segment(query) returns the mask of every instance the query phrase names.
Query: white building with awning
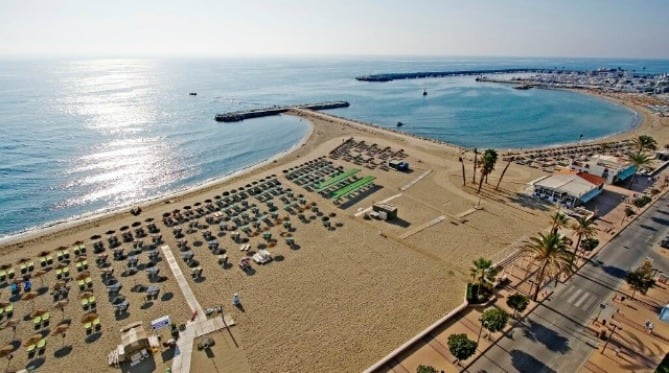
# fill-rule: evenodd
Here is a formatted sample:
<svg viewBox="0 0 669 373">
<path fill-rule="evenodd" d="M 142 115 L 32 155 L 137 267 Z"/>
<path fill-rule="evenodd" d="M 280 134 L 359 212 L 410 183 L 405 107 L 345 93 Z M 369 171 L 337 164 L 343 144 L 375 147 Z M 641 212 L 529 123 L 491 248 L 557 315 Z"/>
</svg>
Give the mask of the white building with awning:
<svg viewBox="0 0 669 373">
<path fill-rule="evenodd" d="M 570 208 L 582 204 L 586 203 L 601 193 L 603 186 L 603 181 L 598 183 L 594 183 L 577 174 L 560 174 L 558 173 L 537 181 L 533 185 L 533 196 L 554 203 L 563 205 Z M 588 175 L 588 179 L 593 179 L 592 175 Z"/>
</svg>

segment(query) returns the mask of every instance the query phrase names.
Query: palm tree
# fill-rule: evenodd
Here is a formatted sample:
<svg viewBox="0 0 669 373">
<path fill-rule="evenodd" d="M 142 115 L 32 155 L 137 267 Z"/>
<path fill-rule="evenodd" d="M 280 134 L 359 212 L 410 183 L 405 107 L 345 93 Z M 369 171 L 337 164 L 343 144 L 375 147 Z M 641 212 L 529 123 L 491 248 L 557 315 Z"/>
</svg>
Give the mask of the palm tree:
<svg viewBox="0 0 669 373">
<path fill-rule="evenodd" d="M 536 276 L 536 287 L 532 299 L 536 301 L 543 282 L 547 275 L 550 279 L 554 277 L 557 279 L 560 274 L 568 274 L 573 272 L 573 254 L 569 251 L 565 238 L 553 233 L 546 235 L 539 233 L 537 237 L 530 237 L 521 250 L 522 253 L 528 256 L 540 266 Z"/>
<path fill-rule="evenodd" d="M 504 168 L 498 181 L 496 185 L 495 190 L 499 190 L 499 186 L 507 170 L 512 162 L 515 161 L 515 157 L 511 156 L 512 157 L 509 157 L 508 161 Z"/>
<path fill-rule="evenodd" d="M 651 136 L 645 135 L 640 135 L 639 137 L 633 140 L 633 144 L 637 147 L 639 153 L 641 153 L 647 150 L 653 151 L 657 149 L 657 141 L 653 138 Z"/>
<path fill-rule="evenodd" d="M 595 235 L 594 221 L 586 217 L 578 217 L 575 222 L 571 227 L 574 233 L 577 237 L 576 245 L 573 253 L 576 255 L 582 238 L 590 238 Z"/>
<path fill-rule="evenodd" d="M 551 233 L 553 234 L 557 234 L 558 230 L 562 228 L 565 228 L 568 224 L 568 217 L 564 214 L 559 211 L 558 211 L 553 215 L 551 216 L 552 222 Z"/>
<path fill-rule="evenodd" d="M 629 154 L 628 158 L 630 162 L 634 165 L 637 172 L 638 171 L 639 171 L 650 163 L 650 160 L 648 156 L 644 153 L 640 151 L 638 152 Z M 633 180 L 637 179 L 636 178 L 636 172 L 635 173 L 632 179 Z"/>
<path fill-rule="evenodd" d="M 495 164 L 497 160 L 497 152 L 493 149 L 486 149 L 481 158 L 481 172 L 478 190 L 477 194 L 480 193 L 482 184 L 485 177 L 487 184 L 487 177 L 494 169 Z"/>
<path fill-rule="evenodd" d="M 474 149 L 474 157 L 473 176 L 473 183 L 477 182 L 476 181 L 475 179 L 477 167 L 478 165 L 478 152 L 476 146 Z"/>
<path fill-rule="evenodd" d="M 499 271 L 492 266 L 492 260 L 488 260 L 481 257 L 478 259 L 473 261 L 473 265 L 470 269 L 470 273 L 473 279 L 478 283 L 477 292 L 477 298 L 481 288 L 486 286 L 495 282 L 495 277 Z"/>
<path fill-rule="evenodd" d="M 462 171 L 463 182 L 463 186 L 466 186 L 466 182 L 465 169 L 464 160 L 462 156 L 459 157 L 459 162 L 461 163 Z"/>
</svg>

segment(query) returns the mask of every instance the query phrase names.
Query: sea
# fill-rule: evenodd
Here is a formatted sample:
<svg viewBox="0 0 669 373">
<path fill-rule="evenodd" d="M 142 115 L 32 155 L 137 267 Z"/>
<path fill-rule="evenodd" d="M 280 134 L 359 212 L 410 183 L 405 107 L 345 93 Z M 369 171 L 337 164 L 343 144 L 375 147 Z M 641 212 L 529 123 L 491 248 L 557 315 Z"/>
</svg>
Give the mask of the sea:
<svg viewBox="0 0 669 373">
<path fill-rule="evenodd" d="M 604 100 L 570 92 L 535 89 L 520 91 L 506 85 L 476 82 L 473 76 L 370 83 L 357 81 L 356 76 L 377 73 L 532 67 L 567 69 L 621 68 L 649 73 L 669 73 L 669 60 L 443 57 L 326 57 L 232 58 L 225 59 L 147 58 L 98 59 L 92 58 L 0 59 L 0 237 L 7 237 L 85 216 L 107 212 L 213 181 L 257 164 L 293 148 L 308 134 L 309 124 L 298 118 L 283 116 L 254 119 L 236 123 L 216 123 L 214 114 L 247 109 L 337 100 L 350 101 L 350 108 L 329 110 L 334 114 L 397 130 L 396 123 L 402 121 L 401 131 L 466 147 L 491 148 L 528 148 L 565 143 L 602 137 L 630 129 L 639 119 L 634 112 Z"/>
</svg>

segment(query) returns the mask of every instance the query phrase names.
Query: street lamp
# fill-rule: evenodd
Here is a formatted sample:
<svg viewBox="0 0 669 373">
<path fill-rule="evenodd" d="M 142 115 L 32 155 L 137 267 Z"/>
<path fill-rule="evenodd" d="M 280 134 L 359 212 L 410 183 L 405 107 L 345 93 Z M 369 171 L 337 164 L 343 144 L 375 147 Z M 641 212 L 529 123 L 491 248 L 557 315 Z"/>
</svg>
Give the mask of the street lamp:
<svg viewBox="0 0 669 373">
<path fill-rule="evenodd" d="M 481 324 L 477 339 L 477 345 L 478 345 L 481 337 L 483 326 L 484 328 L 484 324 L 487 328 L 488 323 L 489 322 L 485 321 L 481 318 L 479 318 L 479 321 L 481 321 Z"/>
<path fill-rule="evenodd" d="M 593 324 L 597 322 L 601 314 L 601 312 L 608 306 L 605 304 L 600 304 L 599 306 L 600 308 L 596 317 L 593 322 Z"/>
<path fill-rule="evenodd" d="M 528 280 L 528 281 L 530 284 L 530 288 L 528 292 L 528 296 L 531 297 L 532 295 L 532 290 L 535 283 L 535 281 L 531 279 Z"/>
<path fill-rule="evenodd" d="M 602 351 L 599 353 L 603 354 L 606 349 L 609 342 L 613 337 L 617 329 L 623 330 L 622 329 L 622 327 L 612 323 L 610 323 L 610 327 L 611 325 L 613 328 L 611 332 L 611 335 L 607 339 L 605 345 L 604 344 Z"/>
</svg>

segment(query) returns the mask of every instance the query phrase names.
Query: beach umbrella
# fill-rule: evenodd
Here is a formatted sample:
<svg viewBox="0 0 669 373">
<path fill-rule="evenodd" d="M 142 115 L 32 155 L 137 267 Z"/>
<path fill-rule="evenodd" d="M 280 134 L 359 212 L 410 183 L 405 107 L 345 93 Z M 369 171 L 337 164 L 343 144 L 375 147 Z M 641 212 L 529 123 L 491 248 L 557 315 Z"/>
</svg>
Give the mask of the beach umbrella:
<svg viewBox="0 0 669 373">
<path fill-rule="evenodd" d="M 15 351 L 15 346 L 12 344 L 8 344 L 0 348 L 0 358 L 4 357 L 11 353 L 11 352 Z"/>
<path fill-rule="evenodd" d="M 89 238 L 92 240 L 97 240 L 101 238 L 102 237 L 98 234 L 94 234 L 96 235 L 93 235 Z"/>
<path fill-rule="evenodd" d="M 44 283 L 43 277 L 47 272 L 43 270 L 39 270 L 32 274 L 32 277 L 40 279 L 42 286 Z"/>
<path fill-rule="evenodd" d="M 64 299 L 56 302 L 53 304 L 53 308 L 57 309 L 61 311 L 63 317 L 64 317 L 64 313 L 65 307 L 69 304 L 69 300 L 68 299 Z"/>
<path fill-rule="evenodd" d="M 213 201 L 211 199 L 207 199 L 206 198 L 205 203 L 210 203 Z"/>
<path fill-rule="evenodd" d="M 21 298 L 21 300 L 28 301 L 30 301 L 33 309 L 34 309 L 34 297 L 35 299 L 38 295 L 38 293 L 34 291 L 30 291 L 25 293 L 24 293 Z"/>
<path fill-rule="evenodd" d="M 98 318 L 98 314 L 94 312 L 90 312 L 86 314 L 81 318 L 81 322 L 82 324 L 90 322 Z"/>
<path fill-rule="evenodd" d="M 39 309 L 32 312 L 31 311 L 30 318 L 34 318 L 40 316 L 41 316 L 46 313 L 46 310 L 42 309 Z"/>
<path fill-rule="evenodd" d="M 2 324 L 2 328 L 7 328 L 11 327 L 16 326 L 20 323 L 20 321 L 16 319 L 9 319 Z"/>
<path fill-rule="evenodd" d="M 163 217 L 168 217 L 172 214 L 169 212 L 165 212 L 164 214 L 163 212 Z"/>
<path fill-rule="evenodd" d="M 143 224 L 139 221 L 136 221 L 132 223 L 132 227 L 138 227 L 142 225 Z"/>
<path fill-rule="evenodd" d="M 63 280 L 57 280 L 53 287 L 54 290 L 59 290 L 61 288 L 66 286 L 66 282 Z"/>
<path fill-rule="evenodd" d="M 197 202 L 193 205 L 195 206 L 196 206 L 196 207 L 201 205 L 201 202 Z"/>
<path fill-rule="evenodd" d="M 184 209 L 189 210 L 192 208 L 190 205 L 186 205 L 185 207 L 184 205 Z"/>
<path fill-rule="evenodd" d="M 152 217 L 145 219 L 145 222 L 149 223 L 154 221 L 154 218 L 150 218 Z"/>
<path fill-rule="evenodd" d="M 51 333 L 52 336 L 62 335 L 63 345 L 64 343 L 66 334 L 70 327 L 70 324 L 67 322 L 61 322 L 61 323 L 57 325 Z"/>
<path fill-rule="evenodd" d="M 32 336 L 24 341 L 23 346 L 23 347 L 27 347 L 30 345 L 36 344 L 39 341 L 43 338 L 42 334 L 36 334 Z"/>
<path fill-rule="evenodd" d="M 125 231 L 129 229 L 129 226 L 125 225 L 121 227 L 120 226 L 120 231 Z"/>
<path fill-rule="evenodd" d="M 90 277 L 90 271 L 86 271 L 79 273 L 75 278 L 77 281 L 86 279 L 86 278 Z"/>
<path fill-rule="evenodd" d="M 113 235 L 115 232 L 116 234 L 115 230 L 109 230 L 105 233 L 108 235 Z"/>
</svg>

